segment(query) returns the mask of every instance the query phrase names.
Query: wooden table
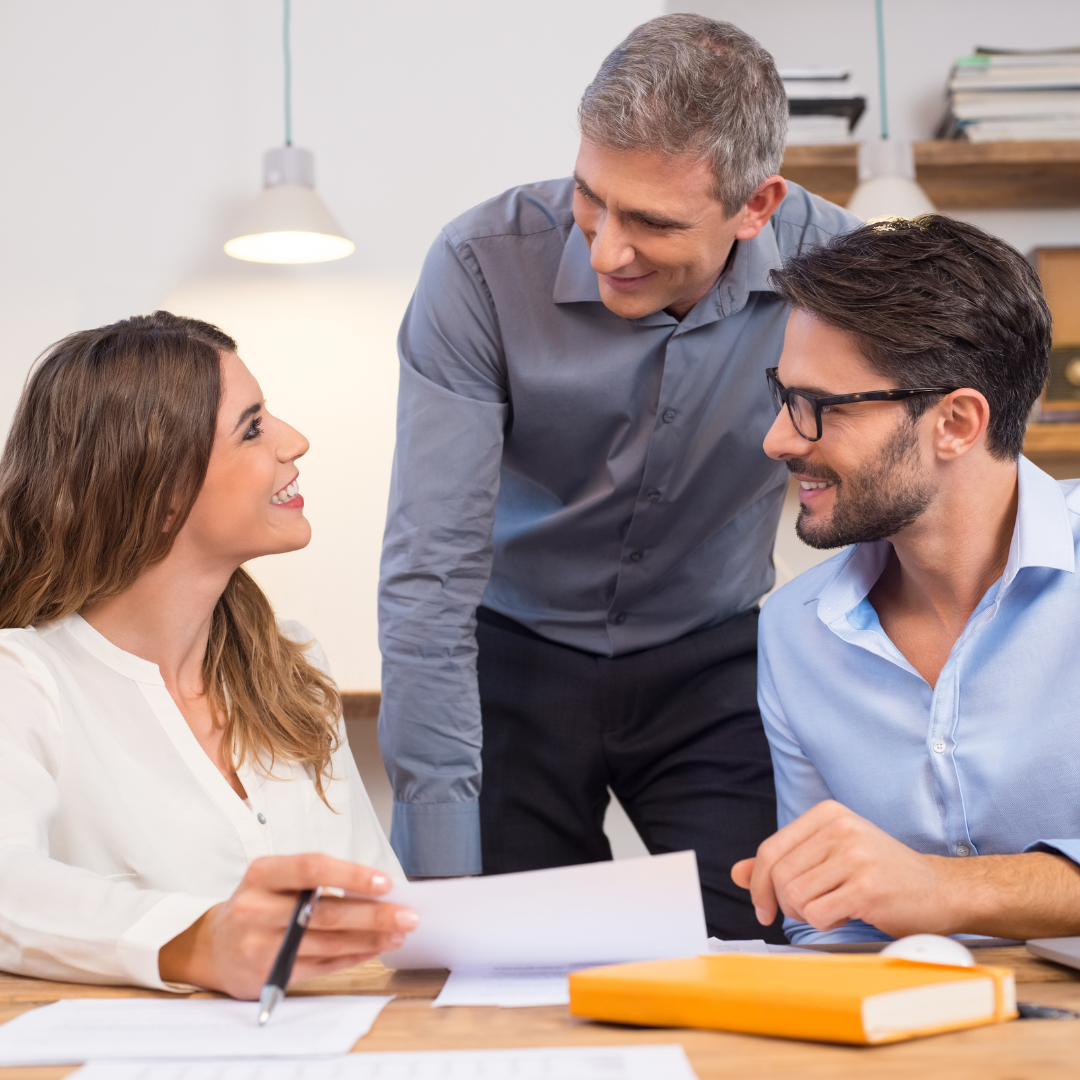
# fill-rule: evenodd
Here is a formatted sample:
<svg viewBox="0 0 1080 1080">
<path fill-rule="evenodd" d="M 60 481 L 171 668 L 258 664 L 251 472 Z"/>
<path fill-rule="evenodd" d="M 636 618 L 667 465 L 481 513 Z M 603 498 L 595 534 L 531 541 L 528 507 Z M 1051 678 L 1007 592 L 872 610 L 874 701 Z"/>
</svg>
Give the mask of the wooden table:
<svg viewBox="0 0 1080 1080">
<path fill-rule="evenodd" d="M 355 1051 L 492 1048 L 680 1042 L 701 1080 L 781 1080 L 850 1078 L 942 1080 L 1020 1080 L 1027 1078 L 1075 1078 L 1080 1072 L 1080 1021 L 1021 1021 L 887 1046 L 867 1048 L 823 1045 L 724 1033 L 673 1029 L 642 1029 L 594 1023 L 571 1017 L 565 1007 L 507 1009 L 458 1007 L 432 1010 L 431 1003 L 447 975 L 442 971 L 391 973 L 375 960 L 354 969 L 314 979 L 289 992 L 301 994 L 336 993 L 397 994 Z M 978 950 L 979 961 L 1012 967 L 1016 973 L 1020 1000 L 1080 1010 L 1080 973 L 1031 956 L 1021 947 Z M 57 983 L 0 974 L 0 1023 L 39 1005 L 70 997 L 169 996 L 151 991 Z M 0 1080 L 57 1080 L 75 1071 L 71 1066 L 0 1069 Z"/>
</svg>

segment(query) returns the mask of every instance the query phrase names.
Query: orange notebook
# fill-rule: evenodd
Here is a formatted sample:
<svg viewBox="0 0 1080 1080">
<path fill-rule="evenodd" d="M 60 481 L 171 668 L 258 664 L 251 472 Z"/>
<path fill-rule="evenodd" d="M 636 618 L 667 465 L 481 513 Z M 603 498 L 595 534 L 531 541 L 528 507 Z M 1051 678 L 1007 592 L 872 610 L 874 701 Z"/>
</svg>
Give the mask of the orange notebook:
<svg viewBox="0 0 1080 1080">
<path fill-rule="evenodd" d="M 1015 984 L 1011 970 L 993 967 L 951 967 L 870 955 L 808 953 L 804 955 L 725 954 L 680 960 L 620 964 L 583 970 L 570 974 L 570 1009 L 573 1014 L 603 1021 L 665 1027 L 695 1027 L 828 1042 L 875 1044 L 1000 1022 L 1016 1017 Z"/>
</svg>

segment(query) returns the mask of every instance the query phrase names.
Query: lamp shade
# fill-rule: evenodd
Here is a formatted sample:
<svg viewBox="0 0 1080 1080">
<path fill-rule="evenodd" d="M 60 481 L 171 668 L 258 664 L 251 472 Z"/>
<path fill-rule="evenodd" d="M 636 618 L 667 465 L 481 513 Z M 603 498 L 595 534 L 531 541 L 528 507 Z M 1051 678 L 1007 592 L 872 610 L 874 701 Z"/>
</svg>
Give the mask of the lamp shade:
<svg viewBox="0 0 1080 1080">
<path fill-rule="evenodd" d="M 292 146 L 267 151 L 264 164 L 265 187 L 249 210 L 237 235 L 225 244 L 224 250 L 230 256 L 247 261 L 267 263 L 308 263 L 341 259 L 355 251 L 355 244 L 345 236 L 315 191 L 313 155 L 308 151 Z"/>
<path fill-rule="evenodd" d="M 936 211 L 934 205 L 916 181 L 912 144 L 904 140 L 881 139 L 861 143 L 859 149 L 859 182 L 846 208 L 867 222 L 888 218 L 909 218 Z"/>
</svg>

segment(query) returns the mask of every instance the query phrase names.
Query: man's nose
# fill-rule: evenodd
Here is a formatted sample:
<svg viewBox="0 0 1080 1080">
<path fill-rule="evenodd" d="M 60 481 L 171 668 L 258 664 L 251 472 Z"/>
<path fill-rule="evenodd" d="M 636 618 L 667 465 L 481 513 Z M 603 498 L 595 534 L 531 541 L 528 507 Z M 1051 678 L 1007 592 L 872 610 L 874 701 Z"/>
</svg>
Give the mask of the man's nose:
<svg viewBox="0 0 1080 1080">
<path fill-rule="evenodd" d="M 779 411 L 763 442 L 763 450 L 769 457 L 779 460 L 807 456 L 812 450 L 814 444 L 803 438 L 796 429 L 791 419 L 789 411 L 785 405 Z"/>
<path fill-rule="evenodd" d="M 610 214 L 605 214 L 597 229 L 590 247 L 590 262 L 594 271 L 599 274 L 609 274 L 614 273 L 632 263 L 637 255 L 635 250 Z"/>
</svg>

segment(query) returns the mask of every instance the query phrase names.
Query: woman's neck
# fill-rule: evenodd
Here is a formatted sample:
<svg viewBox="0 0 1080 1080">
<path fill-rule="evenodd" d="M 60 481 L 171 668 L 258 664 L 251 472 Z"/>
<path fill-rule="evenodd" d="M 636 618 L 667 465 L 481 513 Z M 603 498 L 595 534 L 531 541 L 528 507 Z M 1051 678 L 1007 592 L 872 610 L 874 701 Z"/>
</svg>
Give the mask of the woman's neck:
<svg viewBox="0 0 1080 1080">
<path fill-rule="evenodd" d="M 80 613 L 90 625 L 116 646 L 157 665 L 168 688 L 186 697 L 203 694 L 202 669 L 214 609 L 235 567 L 206 565 L 205 560 L 194 558 L 178 536 L 178 543 L 165 559 L 143 571 L 132 586 L 120 594 L 84 609 Z"/>
</svg>

